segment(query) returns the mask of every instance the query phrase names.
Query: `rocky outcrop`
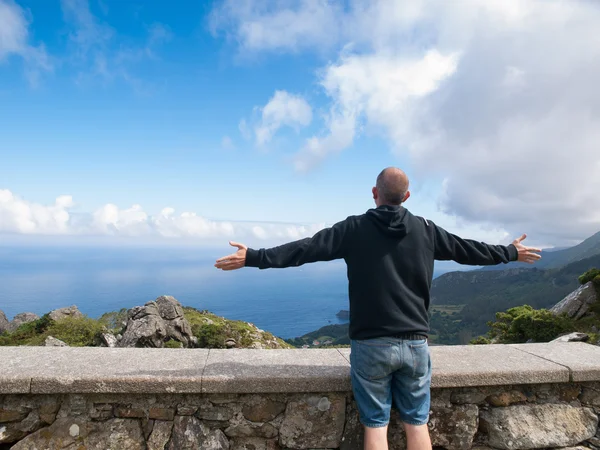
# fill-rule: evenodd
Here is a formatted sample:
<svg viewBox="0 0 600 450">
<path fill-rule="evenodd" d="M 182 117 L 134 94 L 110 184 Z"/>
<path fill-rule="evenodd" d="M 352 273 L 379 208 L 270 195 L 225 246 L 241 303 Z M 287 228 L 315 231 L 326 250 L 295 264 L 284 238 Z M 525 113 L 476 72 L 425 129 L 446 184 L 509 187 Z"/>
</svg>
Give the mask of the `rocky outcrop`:
<svg viewBox="0 0 600 450">
<path fill-rule="evenodd" d="M 194 347 L 197 341 L 188 322 L 185 318 L 182 306 L 176 299 L 170 296 L 161 296 L 154 301 L 150 301 L 143 306 L 134 307 L 128 311 L 128 321 L 121 340 L 116 344 L 120 347 L 149 347 L 162 348 L 167 340 L 174 340 L 182 343 L 184 347 Z"/>
<path fill-rule="evenodd" d="M 63 341 L 58 339 L 51 336 L 48 336 L 44 342 L 44 346 L 49 347 L 64 347 L 69 346 Z"/>
<path fill-rule="evenodd" d="M 8 330 L 9 326 L 9 322 L 5 314 L 1 309 L 0 312 L 0 334 Z"/>
<path fill-rule="evenodd" d="M 29 312 L 23 312 L 25 313 L 20 313 L 14 316 L 13 320 L 9 324 L 7 331 L 12 333 L 13 332 L 22 325 L 39 319 L 39 316 L 33 313 Z"/>
<path fill-rule="evenodd" d="M 589 334 L 578 332 L 574 332 L 559 337 L 551 341 L 552 342 L 587 342 L 590 338 Z"/>
<path fill-rule="evenodd" d="M 549 310 L 558 315 L 559 314 L 566 313 L 570 318 L 579 319 L 588 313 L 590 306 L 599 301 L 597 292 L 593 282 L 590 281 L 577 289 L 568 295 L 553 307 Z"/>
<path fill-rule="evenodd" d="M 75 318 L 81 318 L 85 316 L 78 310 L 77 306 L 73 305 L 72 306 L 58 309 L 51 311 L 49 314 L 50 319 L 57 321 L 70 317 Z"/>
<path fill-rule="evenodd" d="M 541 405 L 522 405 L 491 409 L 480 413 L 481 428 L 487 433 L 490 446 L 499 449 L 511 450 L 574 446 L 594 436 L 598 425 L 598 418 L 590 408 L 577 407 L 564 404 L 545 404 Z"/>
</svg>

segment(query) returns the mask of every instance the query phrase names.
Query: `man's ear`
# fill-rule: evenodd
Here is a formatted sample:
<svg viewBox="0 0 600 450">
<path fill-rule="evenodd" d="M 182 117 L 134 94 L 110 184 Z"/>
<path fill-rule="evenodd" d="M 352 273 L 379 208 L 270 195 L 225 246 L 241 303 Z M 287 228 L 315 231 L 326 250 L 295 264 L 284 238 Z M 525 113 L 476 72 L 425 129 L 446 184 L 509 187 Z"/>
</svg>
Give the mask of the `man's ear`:
<svg viewBox="0 0 600 450">
<path fill-rule="evenodd" d="M 407 191 L 407 192 L 402 202 L 403 203 L 407 201 L 410 196 L 410 191 Z"/>
<path fill-rule="evenodd" d="M 372 189 L 373 199 L 376 200 L 377 200 L 378 196 L 378 192 L 377 187 L 373 187 Z"/>
</svg>

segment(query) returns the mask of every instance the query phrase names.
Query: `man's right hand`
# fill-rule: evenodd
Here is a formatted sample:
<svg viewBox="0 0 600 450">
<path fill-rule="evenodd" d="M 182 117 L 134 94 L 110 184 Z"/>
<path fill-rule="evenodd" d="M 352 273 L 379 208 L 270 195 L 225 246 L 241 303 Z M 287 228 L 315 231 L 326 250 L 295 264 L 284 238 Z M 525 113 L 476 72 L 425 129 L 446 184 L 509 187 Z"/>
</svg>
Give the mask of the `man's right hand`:
<svg viewBox="0 0 600 450">
<path fill-rule="evenodd" d="M 246 259 L 247 247 L 243 244 L 237 243 L 230 240 L 230 245 L 238 249 L 236 253 L 220 258 L 216 261 L 215 266 L 216 268 L 227 271 L 240 269 L 245 266 Z"/>
<path fill-rule="evenodd" d="M 526 247 L 520 243 L 527 237 L 525 233 L 522 236 L 514 240 L 512 243 L 516 248 L 518 252 L 518 261 L 527 263 L 532 264 L 542 258 L 540 254 L 541 249 L 530 247 Z"/>
</svg>

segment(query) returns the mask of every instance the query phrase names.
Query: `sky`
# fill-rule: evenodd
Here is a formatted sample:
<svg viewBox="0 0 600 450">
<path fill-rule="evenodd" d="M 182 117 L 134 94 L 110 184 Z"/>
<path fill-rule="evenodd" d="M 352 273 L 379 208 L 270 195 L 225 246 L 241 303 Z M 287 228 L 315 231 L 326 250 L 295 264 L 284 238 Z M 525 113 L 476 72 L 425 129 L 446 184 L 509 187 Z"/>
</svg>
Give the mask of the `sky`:
<svg viewBox="0 0 600 450">
<path fill-rule="evenodd" d="M 411 0 L 244 0 L 163 2 L 156 0 L 0 0 L 0 242 L 66 243 L 89 238 L 121 243 L 216 243 L 231 239 L 264 246 L 309 236 L 324 227 L 374 206 L 371 191 L 378 173 L 386 166 L 402 167 L 411 179 L 411 197 L 404 206 L 463 237 L 505 244 L 525 232 L 530 243 L 542 246 L 573 245 L 600 230 L 600 33 L 600 3 L 589 0 Z"/>
</svg>

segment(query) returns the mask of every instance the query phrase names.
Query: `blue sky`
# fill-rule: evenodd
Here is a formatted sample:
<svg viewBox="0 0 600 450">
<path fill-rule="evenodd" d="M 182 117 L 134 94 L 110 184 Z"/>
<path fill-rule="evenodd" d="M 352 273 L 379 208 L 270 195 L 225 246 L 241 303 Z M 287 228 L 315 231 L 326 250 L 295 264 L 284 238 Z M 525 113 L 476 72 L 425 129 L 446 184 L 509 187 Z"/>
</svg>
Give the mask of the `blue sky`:
<svg viewBox="0 0 600 450">
<path fill-rule="evenodd" d="M 156 238 L 170 237 L 208 241 L 229 238 L 268 243 L 306 236 L 326 225 L 373 207 L 370 189 L 379 170 L 390 165 L 403 167 L 411 177 L 413 195 L 407 207 L 466 237 L 505 243 L 524 231 L 539 245 L 574 243 L 600 229 L 597 171 L 600 167 L 597 145 L 600 99 L 594 84 L 600 73 L 600 45 L 593 39 L 600 9 L 591 2 L 491 2 L 463 1 L 448 10 L 434 2 L 339 1 L 188 1 L 176 8 L 164 2 L 91 0 L 29 1 L 0 0 L 0 240 L 16 236 L 97 235 Z M 564 169 L 573 160 L 589 162 L 573 170 Z M 578 32 L 568 32 L 577 20 Z"/>
</svg>

